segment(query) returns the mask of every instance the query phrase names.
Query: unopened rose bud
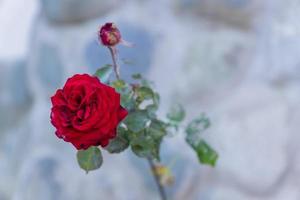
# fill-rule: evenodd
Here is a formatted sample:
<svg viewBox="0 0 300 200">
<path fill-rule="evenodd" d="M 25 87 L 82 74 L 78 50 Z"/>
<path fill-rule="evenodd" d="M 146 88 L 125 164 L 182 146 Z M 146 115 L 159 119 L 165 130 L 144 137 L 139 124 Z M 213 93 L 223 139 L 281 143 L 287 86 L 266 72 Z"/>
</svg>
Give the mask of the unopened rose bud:
<svg viewBox="0 0 300 200">
<path fill-rule="evenodd" d="M 104 46 L 110 46 L 108 47 L 114 46 L 121 42 L 121 35 L 119 30 L 114 23 L 106 23 L 106 24 L 102 26 L 99 32 L 99 39 Z"/>
</svg>

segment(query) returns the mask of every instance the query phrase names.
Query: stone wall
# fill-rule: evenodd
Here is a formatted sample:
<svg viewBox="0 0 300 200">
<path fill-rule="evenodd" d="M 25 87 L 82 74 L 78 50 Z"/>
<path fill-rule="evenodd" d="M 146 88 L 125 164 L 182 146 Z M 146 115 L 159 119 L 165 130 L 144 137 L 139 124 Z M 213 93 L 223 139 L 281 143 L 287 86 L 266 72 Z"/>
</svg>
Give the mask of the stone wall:
<svg viewBox="0 0 300 200">
<path fill-rule="evenodd" d="M 165 140 L 162 151 L 162 159 L 166 165 L 176 159 L 172 170 L 176 178 L 176 182 L 173 188 L 167 189 L 171 199 L 210 200 L 294 200 L 300 199 L 299 184 L 300 159 L 297 153 L 300 139 L 298 135 L 300 111 L 299 60 L 300 41 L 298 21 L 300 5 L 296 0 L 281 1 L 277 0 L 258 1 L 252 0 L 231 0 L 195 1 L 191 0 L 135 1 L 104 1 L 98 5 L 95 0 L 84 1 L 67 1 L 41 0 L 37 14 L 31 8 L 27 8 L 35 18 L 31 27 L 26 54 L 13 59 L 0 55 L 0 161 L 0 199 L 26 200 L 105 199 L 127 200 L 158 199 L 155 186 L 148 170 L 146 162 L 135 157 L 129 150 L 121 155 L 104 155 L 105 163 L 101 169 L 87 175 L 77 166 L 74 148 L 55 137 L 54 130 L 49 121 L 50 109 L 49 97 L 63 84 L 66 78 L 75 73 L 92 72 L 99 66 L 110 63 L 109 54 L 97 41 L 97 27 L 107 21 L 113 21 L 118 24 L 125 40 L 135 43 L 135 48 L 119 47 L 123 76 L 129 80 L 132 72 L 140 72 L 147 75 L 155 84 L 162 96 L 162 108 L 159 114 L 163 115 L 174 98 L 186 102 L 190 118 L 203 111 L 211 118 L 212 126 L 205 136 L 221 155 L 217 167 L 213 169 L 199 165 L 195 155 L 184 142 L 181 133 Z M 11 6 L 12 23 L 17 24 L 13 6 Z M 11 52 L 18 52 L 17 48 L 11 48 Z"/>
</svg>

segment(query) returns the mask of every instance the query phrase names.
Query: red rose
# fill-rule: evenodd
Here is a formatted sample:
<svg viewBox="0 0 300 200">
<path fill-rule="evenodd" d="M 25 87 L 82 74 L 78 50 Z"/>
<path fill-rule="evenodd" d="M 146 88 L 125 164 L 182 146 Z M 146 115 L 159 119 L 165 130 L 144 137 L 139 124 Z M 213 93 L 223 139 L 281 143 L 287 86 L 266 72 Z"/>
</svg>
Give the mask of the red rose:
<svg viewBox="0 0 300 200">
<path fill-rule="evenodd" d="M 121 42 L 121 35 L 119 30 L 115 25 L 114 23 L 106 23 L 106 24 L 102 26 L 99 32 L 99 39 L 103 45 L 108 46 L 114 46 Z"/>
<path fill-rule="evenodd" d="M 55 135 L 67 142 L 71 142 L 77 149 L 86 149 L 92 146 L 100 146 L 104 147 L 109 144 L 109 140 L 116 137 L 116 129 L 121 120 L 122 120 L 126 117 L 128 113 L 120 104 L 120 94 L 116 92 L 114 88 L 101 83 L 98 78 L 86 74 L 80 75 L 77 74 L 67 80 L 63 89 L 59 89 L 51 99 L 53 106 L 51 112 L 51 122 L 57 130 Z"/>
</svg>

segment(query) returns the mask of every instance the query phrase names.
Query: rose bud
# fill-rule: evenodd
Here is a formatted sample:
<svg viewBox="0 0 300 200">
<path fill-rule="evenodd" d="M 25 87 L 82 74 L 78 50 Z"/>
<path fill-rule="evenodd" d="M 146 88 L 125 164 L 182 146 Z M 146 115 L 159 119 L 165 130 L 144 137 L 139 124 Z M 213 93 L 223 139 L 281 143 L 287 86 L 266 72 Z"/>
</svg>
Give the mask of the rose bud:
<svg viewBox="0 0 300 200">
<path fill-rule="evenodd" d="M 99 39 L 104 46 L 108 46 L 111 47 L 116 45 L 120 43 L 121 41 L 121 35 L 119 30 L 114 23 L 106 23 L 106 24 L 102 26 L 99 32 Z"/>
<path fill-rule="evenodd" d="M 51 115 L 51 122 L 56 129 L 56 136 L 64 140 L 64 141 L 72 143 L 78 150 L 82 149 L 86 149 L 92 146 L 100 146 L 104 147 L 109 144 L 109 140 L 115 138 L 118 124 L 127 116 L 128 112 L 120 104 L 120 94 L 116 92 L 114 88 L 104 84 L 96 77 L 85 74 L 81 75 L 77 74 L 68 79 L 63 88 L 57 90 L 55 95 L 51 97 L 52 106 Z"/>
</svg>

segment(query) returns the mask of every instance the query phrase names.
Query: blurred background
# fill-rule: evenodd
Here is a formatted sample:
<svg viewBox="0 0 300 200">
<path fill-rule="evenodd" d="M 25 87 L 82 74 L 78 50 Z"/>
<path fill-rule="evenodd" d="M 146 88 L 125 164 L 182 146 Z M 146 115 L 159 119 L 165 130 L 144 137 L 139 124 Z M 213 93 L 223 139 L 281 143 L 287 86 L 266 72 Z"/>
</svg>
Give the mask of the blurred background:
<svg viewBox="0 0 300 200">
<path fill-rule="evenodd" d="M 175 99 L 185 103 L 188 113 L 187 118 L 191 118 L 204 111 L 210 118 L 213 126 L 203 135 L 219 153 L 220 158 L 215 169 L 199 165 L 195 154 L 184 142 L 183 135 L 179 133 L 165 140 L 162 149 L 162 160 L 165 165 L 172 163 L 171 169 L 175 178 L 175 184 L 167 190 L 170 199 L 181 200 L 300 200 L 300 194 L 300 134 L 300 0 L 181 0 L 109 0 L 0 0 L 0 200 L 149 200 L 158 199 L 157 192 L 146 161 L 136 158 L 129 149 L 123 154 L 109 155 L 104 152 L 104 164 L 101 169 L 87 174 L 77 166 L 74 147 L 56 138 L 49 119 L 51 105 L 49 97 L 74 73 L 93 72 L 99 67 L 110 62 L 109 52 L 97 42 L 97 29 L 107 21 L 115 22 L 120 29 L 124 39 L 135 44 L 134 48 L 119 47 L 123 78 L 129 79 L 131 73 L 141 72 L 155 83 L 156 88 L 162 95 L 162 105 L 160 114 L 164 116 L 169 104 Z"/>
</svg>

